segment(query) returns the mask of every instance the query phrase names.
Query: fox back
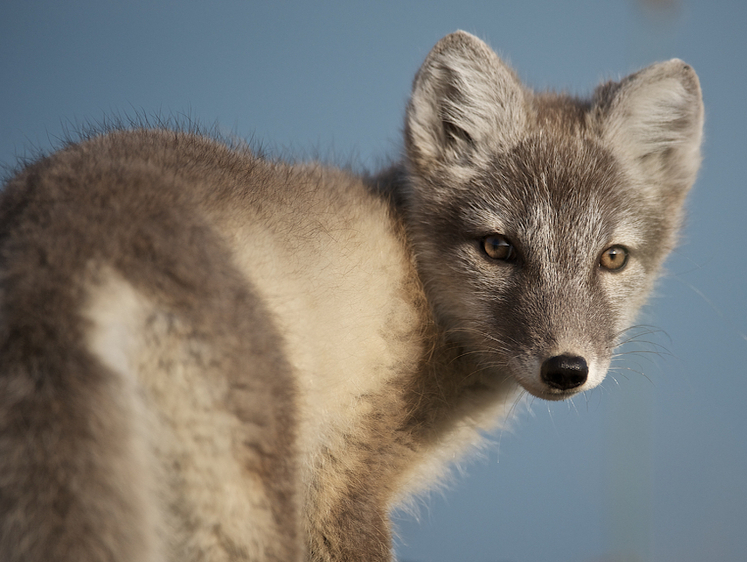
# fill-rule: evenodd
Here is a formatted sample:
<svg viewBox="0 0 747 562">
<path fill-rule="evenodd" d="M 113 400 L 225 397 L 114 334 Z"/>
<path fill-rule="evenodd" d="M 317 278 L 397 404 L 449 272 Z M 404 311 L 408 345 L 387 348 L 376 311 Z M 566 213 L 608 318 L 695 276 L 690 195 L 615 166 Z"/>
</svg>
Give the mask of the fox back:
<svg viewBox="0 0 747 562">
<path fill-rule="evenodd" d="M 134 128 L 97 133 L 21 168 L 0 193 L 0 558 L 10 561 L 384 561 L 392 559 L 389 511 L 443 476 L 451 460 L 480 443 L 482 433 L 504 422 L 523 393 L 554 401 L 598 386 L 676 241 L 685 199 L 699 167 L 703 109 L 697 75 L 680 60 L 664 62 L 598 87 L 589 99 L 530 91 L 484 42 L 462 31 L 440 40 L 417 73 L 407 109 L 403 159 L 379 174 L 361 177 L 316 163 L 294 164 L 260 158 L 247 149 L 192 132 Z"/>
</svg>

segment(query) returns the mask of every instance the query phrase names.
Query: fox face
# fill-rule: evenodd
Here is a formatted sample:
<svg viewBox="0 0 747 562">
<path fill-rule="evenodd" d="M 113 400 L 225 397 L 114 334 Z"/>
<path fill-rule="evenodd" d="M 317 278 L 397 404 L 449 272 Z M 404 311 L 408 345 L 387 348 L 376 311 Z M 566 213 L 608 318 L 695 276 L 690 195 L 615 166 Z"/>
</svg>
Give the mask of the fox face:
<svg viewBox="0 0 747 562">
<path fill-rule="evenodd" d="M 597 386 L 604 378 L 615 348 L 650 291 L 665 256 L 674 245 L 682 213 L 682 202 L 697 173 L 703 113 L 699 87 L 694 71 L 677 60 L 653 66 L 618 83 L 612 82 L 599 87 L 590 101 L 533 92 L 527 89 L 484 43 L 465 33 L 450 35 L 434 48 L 416 77 L 407 117 L 406 146 L 411 182 L 407 200 L 413 246 L 431 306 L 438 321 L 454 341 L 476 356 L 483 377 L 514 380 L 534 396 L 554 401 Z"/>
</svg>

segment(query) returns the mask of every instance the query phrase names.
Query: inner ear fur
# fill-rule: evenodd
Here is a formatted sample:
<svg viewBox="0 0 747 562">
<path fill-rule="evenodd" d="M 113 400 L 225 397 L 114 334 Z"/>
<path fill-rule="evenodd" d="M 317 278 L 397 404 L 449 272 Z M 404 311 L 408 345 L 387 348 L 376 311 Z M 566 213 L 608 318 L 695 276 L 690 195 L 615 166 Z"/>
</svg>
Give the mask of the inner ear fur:
<svg viewBox="0 0 747 562">
<path fill-rule="evenodd" d="M 410 162 L 419 167 L 421 172 L 437 167 L 456 166 L 478 163 L 495 151 L 510 145 L 525 125 L 526 117 L 523 87 L 513 71 L 481 40 L 466 32 L 459 31 L 442 38 L 430 52 L 415 78 L 406 118 L 406 148 Z"/>
<path fill-rule="evenodd" d="M 701 159 L 700 150 L 704 117 L 702 96 L 698 77 L 692 68 L 679 59 L 654 64 L 616 83 L 612 82 L 599 87 L 595 93 L 595 101 L 603 120 L 603 135 L 619 154 L 640 171 L 643 183 L 656 190 L 655 196 L 665 195 L 680 201 L 694 182 Z"/>
</svg>

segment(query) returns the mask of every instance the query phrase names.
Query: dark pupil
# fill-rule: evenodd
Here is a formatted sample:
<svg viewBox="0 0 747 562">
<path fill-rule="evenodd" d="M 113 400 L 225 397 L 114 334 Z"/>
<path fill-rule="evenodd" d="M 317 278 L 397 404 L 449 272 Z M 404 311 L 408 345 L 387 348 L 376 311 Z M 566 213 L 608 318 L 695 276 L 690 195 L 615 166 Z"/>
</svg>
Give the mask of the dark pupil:
<svg viewBox="0 0 747 562">
<path fill-rule="evenodd" d="M 486 250 L 491 257 L 501 259 L 501 258 L 505 259 L 510 253 L 511 245 L 505 240 L 498 237 L 489 237 L 486 241 Z"/>
</svg>

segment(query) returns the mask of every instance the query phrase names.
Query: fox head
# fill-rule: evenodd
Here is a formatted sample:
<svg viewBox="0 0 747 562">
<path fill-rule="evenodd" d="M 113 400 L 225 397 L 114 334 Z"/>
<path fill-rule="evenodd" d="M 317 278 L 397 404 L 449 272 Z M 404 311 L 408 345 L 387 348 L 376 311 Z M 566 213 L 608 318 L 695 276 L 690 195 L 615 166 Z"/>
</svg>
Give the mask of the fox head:
<svg viewBox="0 0 747 562">
<path fill-rule="evenodd" d="M 656 64 L 616 82 L 600 85 L 589 100 L 531 92 L 485 43 L 462 31 L 445 37 L 433 48 L 416 76 L 406 118 L 405 147 L 409 180 L 406 196 L 407 219 L 416 258 L 436 320 L 449 337 L 478 358 L 488 376 L 511 377 L 533 395 L 547 399 L 561 399 L 596 386 L 604 379 L 614 350 L 651 289 L 663 261 L 675 243 L 683 212 L 683 201 L 698 172 L 704 111 L 696 72 L 678 59 Z"/>
</svg>

